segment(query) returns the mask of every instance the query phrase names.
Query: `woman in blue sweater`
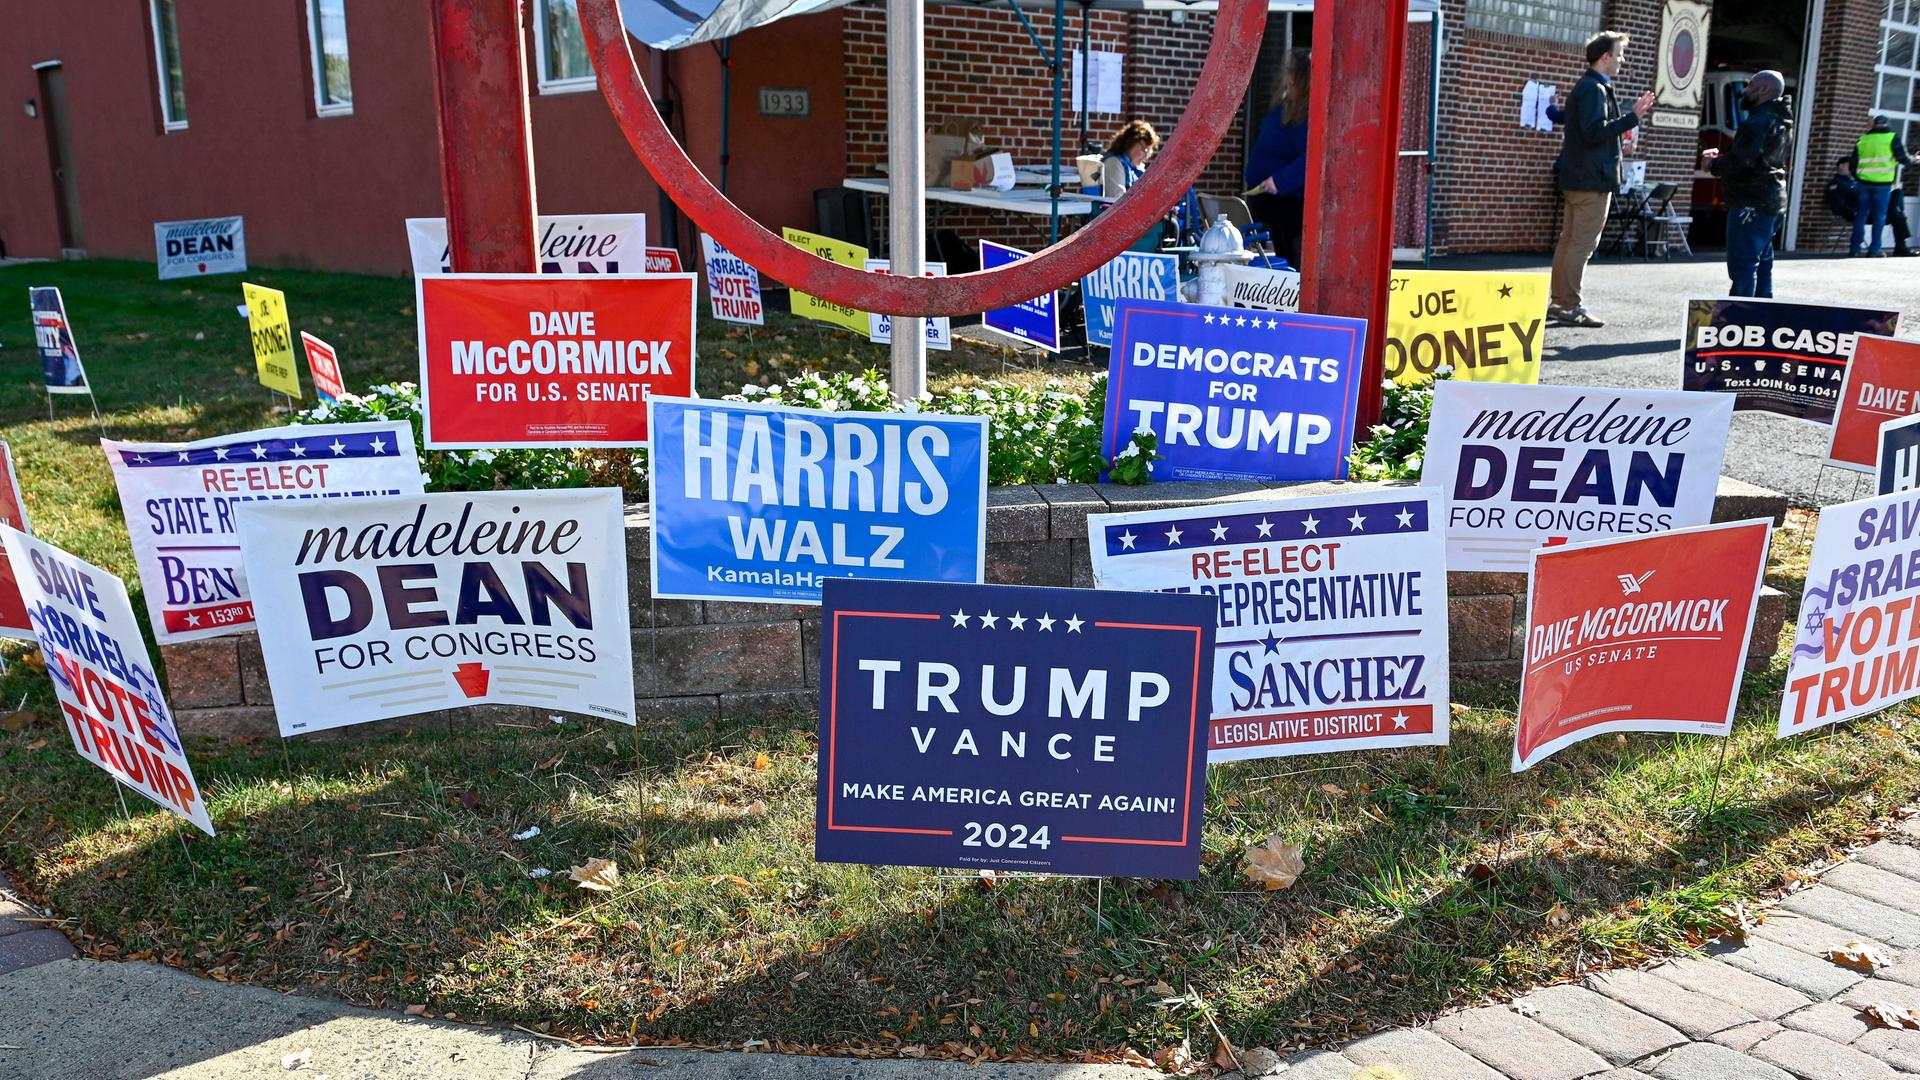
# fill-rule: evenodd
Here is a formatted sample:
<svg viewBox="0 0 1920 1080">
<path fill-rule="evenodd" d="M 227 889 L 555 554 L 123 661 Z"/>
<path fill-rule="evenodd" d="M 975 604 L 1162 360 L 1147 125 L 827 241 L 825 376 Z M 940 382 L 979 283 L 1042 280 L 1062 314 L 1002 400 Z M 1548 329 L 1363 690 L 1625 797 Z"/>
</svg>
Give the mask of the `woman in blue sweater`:
<svg viewBox="0 0 1920 1080">
<path fill-rule="evenodd" d="M 1256 141 L 1248 154 L 1245 177 L 1248 187 L 1256 192 L 1249 197 L 1250 212 L 1266 227 L 1278 253 L 1296 268 L 1300 265 L 1308 141 L 1308 111 L 1310 87 L 1310 52 L 1298 47 L 1287 53 L 1273 106 L 1262 120 Z"/>
</svg>

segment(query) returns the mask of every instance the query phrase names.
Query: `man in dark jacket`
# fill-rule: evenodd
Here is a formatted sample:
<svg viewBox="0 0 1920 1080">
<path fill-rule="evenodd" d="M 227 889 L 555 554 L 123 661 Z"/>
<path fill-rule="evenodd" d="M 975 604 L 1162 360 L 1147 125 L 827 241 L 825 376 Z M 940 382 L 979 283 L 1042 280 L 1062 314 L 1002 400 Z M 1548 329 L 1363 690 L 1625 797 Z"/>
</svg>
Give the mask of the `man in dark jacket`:
<svg viewBox="0 0 1920 1080">
<path fill-rule="evenodd" d="M 1604 31 L 1589 41 L 1585 51 L 1590 68 L 1569 93 L 1564 111 L 1565 129 L 1559 176 L 1565 206 L 1554 257 L 1548 317 L 1566 324 L 1589 327 L 1603 326 L 1581 304 L 1584 271 L 1606 225 L 1612 196 L 1621 187 L 1621 141 L 1651 110 L 1654 94 L 1646 92 L 1635 101 L 1630 112 L 1622 112 L 1612 84 L 1621 68 L 1628 35 Z"/>
<path fill-rule="evenodd" d="M 1793 141 L 1793 121 L 1789 102 L 1782 97 L 1785 82 L 1779 72 L 1767 69 L 1753 76 L 1742 91 L 1747 113 L 1726 153 L 1711 148 L 1702 153 L 1712 174 L 1722 179 L 1728 210 L 1726 245 L 1732 297 L 1772 297 L 1771 275 L 1774 261 L 1774 239 L 1787 204 L 1786 163 Z"/>
</svg>

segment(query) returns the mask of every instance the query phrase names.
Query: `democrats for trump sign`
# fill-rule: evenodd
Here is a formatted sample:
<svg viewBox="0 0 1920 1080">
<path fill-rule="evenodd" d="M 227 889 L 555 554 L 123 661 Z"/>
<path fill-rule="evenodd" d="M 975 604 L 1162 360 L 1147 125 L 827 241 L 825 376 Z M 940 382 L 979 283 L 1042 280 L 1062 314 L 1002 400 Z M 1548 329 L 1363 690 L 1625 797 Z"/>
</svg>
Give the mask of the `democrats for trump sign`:
<svg viewBox="0 0 1920 1080">
<path fill-rule="evenodd" d="M 1215 604 L 1212 597 L 1045 588 L 832 579 L 823 588 L 816 847 L 817 861 L 1185 879 L 1198 877 Z"/>
<path fill-rule="evenodd" d="M 332 425 L 302 425 L 248 432 L 179 444 L 101 442 L 112 469 L 156 640 L 168 644 L 244 631 L 254 626 L 254 603 L 243 567 L 234 513 L 237 504 L 278 500 L 323 502 L 332 505 L 358 497 L 421 493 L 423 484 L 409 423 L 405 420 Z"/>
<path fill-rule="evenodd" d="M 1209 754 L 1212 761 L 1414 745 L 1443 745 L 1448 741 L 1449 691 L 1446 581 L 1438 493 L 1425 487 L 1400 490 L 1089 517 L 1088 526 L 1095 587 L 1199 595 L 1216 599 L 1218 620 Z"/>
<path fill-rule="evenodd" d="M 1111 460 L 1138 429 L 1154 432 L 1168 471 L 1160 479 L 1344 480 L 1352 441 L 1366 332 L 1365 320 L 1127 299 L 1118 301 L 1115 345 L 1111 353 L 1103 447 L 1104 458 Z"/>
<path fill-rule="evenodd" d="M 255 602 L 277 616 L 259 623 L 260 640 L 284 736 L 465 705 L 507 703 L 580 713 L 632 724 L 634 699 L 622 501 L 617 489 L 577 489 L 439 494 L 322 502 L 241 503 L 237 518 Z"/>
<path fill-rule="evenodd" d="M 75 751 L 132 789 L 213 836 L 214 829 L 120 578 L 8 525 L 0 524 L 0 544 L 18 585 Z"/>
<path fill-rule="evenodd" d="M 57 287 L 33 287 L 29 289 L 36 345 L 42 363 L 44 384 L 47 394 L 91 394 L 61 294 Z"/>
<path fill-rule="evenodd" d="M 1421 481 L 1442 492 L 1449 570 L 1526 572 L 1532 548 L 1604 536 L 1652 533 L 1710 521 L 1734 405 L 1729 397 L 1675 391 L 1631 390 L 1445 381 L 1436 383 Z"/>
<path fill-rule="evenodd" d="M 728 402 L 659 398 L 651 406 L 656 435 L 650 453 L 652 593 L 655 597 L 818 604 L 822 582 L 834 577 L 979 582 L 984 574 L 986 485 L 986 420 L 978 417 L 839 412 Z"/>
<path fill-rule="evenodd" d="M 1739 298 L 1689 300 L 1683 339 L 1683 389 L 1734 394 L 1737 409 L 1773 412 L 1823 423 L 1832 422 L 1858 335 L 1897 336 L 1900 314 L 1894 310 L 1800 303 L 1766 299 Z"/>
<path fill-rule="evenodd" d="M 1176 255 L 1126 251 L 1080 280 L 1088 344 L 1106 347 L 1112 346 L 1116 301 L 1122 297 L 1168 301 L 1179 301 L 1178 259 Z"/>
<path fill-rule="evenodd" d="M 1590 541 L 1535 552 L 1531 576 L 1522 686 L 1512 769 L 1519 773 L 1566 746 L 1609 732 L 1662 731 L 1724 736 L 1730 731 L 1766 561 L 1771 522 L 1761 519 L 1663 532 L 1651 536 Z"/>
<path fill-rule="evenodd" d="M 426 447 L 477 449 L 646 445 L 647 398 L 655 394 L 688 395 L 693 389 L 695 277 L 691 274 L 644 276 L 478 275 L 427 276 L 416 279 L 424 432 Z"/>
<path fill-rule="evenodd" d="M 235 215 L 230 217 L 155 223 L 158 278 L 164 280 L 245 271 L 247 264 L 243 217 Z"/>
</svg>

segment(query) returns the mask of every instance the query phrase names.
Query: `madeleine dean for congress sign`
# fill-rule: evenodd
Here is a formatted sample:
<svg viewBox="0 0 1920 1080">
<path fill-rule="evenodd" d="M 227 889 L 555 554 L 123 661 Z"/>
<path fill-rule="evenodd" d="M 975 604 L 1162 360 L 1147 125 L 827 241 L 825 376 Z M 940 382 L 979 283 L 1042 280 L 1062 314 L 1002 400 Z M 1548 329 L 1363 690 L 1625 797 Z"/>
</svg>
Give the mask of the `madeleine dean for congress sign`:
<svg viewBox="0 0 1920 1080">
<path fill-rule="evenodd" d="M 576 712 L 632 724 L 634 699 L 622 503 L 617 489 L 449 493 L 317 503 L 242 503 L 237 518 L 256 603 L 278 615 L 259 624 L 261 646 L 274 691 L 281 733 L 291 735 L 463 705 L 505 703 Z"/>
<path fill-rule="evenodd" d="M 695 275 L 646 276 L 450 275 L 416 279 L 425 442 L 432 449 L 645 445 L 648 439 L 646 402 L 653 394 L 687 396 L 693 389 Z"/>
<path fill-rule="evenodd" d="M 1185 879 L 1197 878 L 1216 602 L 1210 597 L 1068 589 L 829 579 L 822 594 L 821 688 L 815 845 L 817 861 Z"/>
<path fill-rule="evenodd" d="M 979 582 L 985 569 L 986 419 L 919 414 L 849 413 L 726 402 L 660 398 L 651 403 L 656 434 L 649 456 L 652 523 L 650 534 L 654 597 L 817 604 L 823 580 L 839 577 Z"/>
<path fill-rule="evenodd" d="M 230 217 L 155 223 L 154 227 L 159 280 L 245 271 L 247 264 L 243 217 L 235 215 Z"/>
</svg>

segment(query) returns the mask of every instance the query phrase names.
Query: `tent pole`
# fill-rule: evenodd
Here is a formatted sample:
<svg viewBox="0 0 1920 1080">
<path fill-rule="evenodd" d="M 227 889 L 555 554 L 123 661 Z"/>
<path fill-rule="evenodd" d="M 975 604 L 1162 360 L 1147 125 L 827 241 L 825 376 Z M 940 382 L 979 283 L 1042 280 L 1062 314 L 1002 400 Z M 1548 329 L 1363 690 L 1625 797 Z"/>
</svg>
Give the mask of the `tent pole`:
<svg viewBox="0 0 1920 1080">
<path fill-rule="evenodd" d="M 1081 21 L 1082 30 L 1080 55 L 1081 73 L 1081 95 L 1079 112 L 1080 120 L 1079 153 L 1086 153 L 1089 131 L 1089 112 L 1091 107 L 1090 82 L 1093 65 L 1093 56 L 1090 45 L 1090 28 L 1091 0 L 1082 0 Z"/>
<path fill-rule="evenodd" d="M 1050 246 L 1060 240 L 1060 213 L 1059 208 L 1061 179 L 1059 170 L 1063 133 L 1063 101 L 1065 70 L 1063 65 L 1065 36 L 1064 26 L 1065 0 L 1055 0 L 1054 7 L 1052 70 L 1053 77 L 1051 183 L 1049 187 L 1050 201 Z"/>
<path fill-rule="evenodd" d="M 887 0 L 888 28 L 888 133 L 890 273 L 918 278 L 925 274 L 924 248 L 926 235 L 924 89 L 924 0 Z M 891 380 L 894 393 L 903 403 L 914 401 L 925 392 L 926 370 L 925 324 L 921 317 L 893 316 L 891 323 Z"/>
<path fill-rule="evenodd" d="M 717 49 L 721 68 L 720 137 L 718 188 L 723 195 L 727 190 L 730 159 L 731 51 L 731 37 L 722 40 Z"/>
</svg>

